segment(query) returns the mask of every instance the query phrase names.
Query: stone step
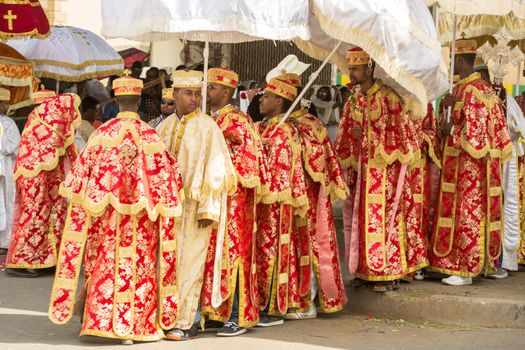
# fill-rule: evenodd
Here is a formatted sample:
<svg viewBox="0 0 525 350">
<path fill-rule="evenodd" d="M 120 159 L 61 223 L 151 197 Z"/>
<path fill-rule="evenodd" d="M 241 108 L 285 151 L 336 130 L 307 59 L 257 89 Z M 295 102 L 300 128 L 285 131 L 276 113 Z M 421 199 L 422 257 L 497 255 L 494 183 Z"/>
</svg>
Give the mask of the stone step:
<svg viewBox="0 0 525 350">
<path fill-rule="evenodd" d="M 349 303 L 345 309 L 347 313 L 406 320 L 407 321 L 466 325 L 488 327 L 511 328 L 520 328 L 525 329 L 525 268 L 521 267 L 519 272 L 510 272 L 508 279 L 496 280 L 491 280 L 484 278 L 475 278 L 472 285 L 456 287 L 443 285 L 437 278 L 420 281 L 402 282 L 399 290 L 383 293 L 377 293 L 372 290 L 372 285 L 351 286 L 347 288 Z M 340 256 L 344 257 L 344 243 L 342 218 L 336 216 L 335 221 L 338 234 L 338 240 Z M 343 265 L 343 277 L 348 285 L 352 277 Z"/>
<path fill-rule="evenodd" d="M 442 285 L 439 280 L 414 281 L 409 283 L 402 283 L 398 290 L 384 293 L 373 292 L 370 285 L 348 288 L 349 304 L 346 309 L 347 312 L 386 318 L 401 319 L 408 321 L 504 328 L 525 328 L 525 271 L 512 273 L 508 279 L 496 281 L 484 279 L 476 279 L 471 286 L 454 287 Z"/>
</svg>

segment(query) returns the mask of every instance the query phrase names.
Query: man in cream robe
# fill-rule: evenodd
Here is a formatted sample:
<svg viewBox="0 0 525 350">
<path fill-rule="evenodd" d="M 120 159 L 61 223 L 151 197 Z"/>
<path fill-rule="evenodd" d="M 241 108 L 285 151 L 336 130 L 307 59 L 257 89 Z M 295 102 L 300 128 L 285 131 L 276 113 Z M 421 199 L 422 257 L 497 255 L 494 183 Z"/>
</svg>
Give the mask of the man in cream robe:
<svg viewBox="0 0 525 350">
<path fill-rule="evenodd" d="M 518 271 L 518 250 L 523 239 L 524 235 L 523 228 L 520 224 L 520 218 L 519 211 L 523 203 L 520 203 L 519 181 L 520 177 L 518 158 L 523 157 L 525 145 L 522 141 L 525 139 L 525 119 L 524 115 L 516 101 L 511 95 L 507 94 L 506 102 L 507 128 L 512 141 L 513 155 L 509 162 L 503 164 L 503 169 L 504 215 L 504 234 L 502 248 L 502 260 L 501 267 L 506 270 L 514 271 Z"/>
<path fill-rule="evenodd" d="M 14 165 L 20 141 L 20 134 L 14 120 L 5 115 L 9 106 L 10 94 L 9 90 L 0 87 L 0 254 L 2 255 L 6 253 L 9 246 L 11 234 L 15 199 L 15 185 L 13 179 L 14 169 Z"/>
<path fill-rule="evenodd" d="M 177 158 L 184 186 L 185 200 L 183 204 L 182 227 L 177 241 L 178 247 L 178 288 L 179 304 L 178 317 L 174 328 L 165 336 L 171 340 L 184 340 L 197 336 L 197 314 L 209 241 L 213 227 L 218 228 L 215 261 L 216 271 L 221 271 L 220 267 L 222 263 L 224 235 L 226 230 L 227 196 L 235 191 L 236 187 L 235 171 L 222 132 L 213 119 L 201 112 L 198 106 L 201 101 L 201 90 L 203 82 L 202 72 L 190 71 L 175 71 L 173 75 L 174 98 L 176 106 L 175 113 L 162 122 L 159 127 L 159 133 L 172 154 Z M 213 289 L 214 305 L 222 303 L 220 292 L 220 275 L 214 278 Z"/>
</svg>

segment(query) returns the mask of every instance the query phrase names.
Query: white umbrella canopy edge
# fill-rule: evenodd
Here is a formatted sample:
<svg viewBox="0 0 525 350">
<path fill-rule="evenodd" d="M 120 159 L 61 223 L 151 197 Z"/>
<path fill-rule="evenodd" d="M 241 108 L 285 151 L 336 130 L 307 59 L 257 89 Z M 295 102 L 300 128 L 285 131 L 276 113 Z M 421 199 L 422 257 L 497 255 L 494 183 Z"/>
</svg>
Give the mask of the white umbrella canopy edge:
<svg viewBox="0 0 525 350">
<path fill-rule="evenodd" d="M 511 13 L 518 18 L 525 19 L 525 0 L 425 0 L 426 5 L 430 7 L 435 5 L 439 6 L 440 12 L 447 12 L 458 15 L 463 16 L 477 15 L 481 14 L 488 15 L 504 16 Z"/>
<path fill-rule="evenodd" d="M 525 19 L 516 18 L 513 14 L 508 14 L 503 16 L 491 15 L 481 15 L 462 16 L 458 18 L 456 27 L 457 33 L 463 34 L 468 38 L 483 36 L 488 35 L 492 35 L 498 31 L 503 27 L 507 28 L 512 37 L 516 40 L 525 39 Z M 454 14 L 450 13 L 438 13 L 438 34 L 440 41 L 443 45 L 449 44 L 453 39 L 452 30 Z"/>
<path fill-rule="evenodd" d="M 205 0 L 195 1 L 190 4 L 186 1 L 178 0 L 155 0 L 149 1 L 131 0 L 102 0 L 102 35 L 107 38 L 119 37 L 136 40 L 159 41 L 177 38 L 185 40 L 206 41 L 224 43 L 235 43 L 265 39 L 276 40 L 289 40 L 298 37 L 306 40 L 310 37 L 307 24 L 308 16 L 308 0 L 295 0 L 291 1 L 267 0 L 260 2 L 255 2 L 250 0 L 224 1 L 211 3 Z"/>
<path fill-rule="evenodd" d="M 6 44 L 14 48 L 35 64 L 34 75 L 38 77 L 44 77 L 62 81 L 75 82 L 93 78 L 101 78 L 111 75 L 122 75 L 124 66 L 123 61 L 119 54 L 101 37 L 85 29 L 67 26 L 52 26 L 50 36 L 44 39 L 17 39 L 9 40 Z"/>
<path fill-rule="evenodd" d="M 431 15 L 424 3 L 420 0 L 381 2 L 354 1 L 350 3 L 345 3 L 328 0 L 312 0 L 310 9 L 312 13 L 309 24 L 312 36 L 308 42 L 299 39 L 293 40 L 301 50 L 314 58 L 323 59 L 340 39 L 344 42 L 330 61 L 344 71 L 347 72 L 346 51 L 353 46 L 358 46 L 368 53 L 377 64 L 375 75 L 403 95 L 409 94 L 415 97 L 423 105 L 441 95 L 449 88 L 447 68 L 441 56 L 441 49 L 435 30 Z M 371 16 L 382 17 L 381 21 L 369 19 Z"/>
<path fill-rule="evenodd" d="M 123 76 L 124 70 L 121 64 L 104 66 L 96 65 L 89 65 L 82 69 L 82 74 L 77 70 L 64 67 L 58 67 L 54 65 L 48 65 L 36 64 L 35 72 L 34 73 L 36 77 L 43 78 L 48 78 L 60 81 L 71 82 L 78 82 L 95 78 L 102 78 L 114 75 Z"/>
</svg>

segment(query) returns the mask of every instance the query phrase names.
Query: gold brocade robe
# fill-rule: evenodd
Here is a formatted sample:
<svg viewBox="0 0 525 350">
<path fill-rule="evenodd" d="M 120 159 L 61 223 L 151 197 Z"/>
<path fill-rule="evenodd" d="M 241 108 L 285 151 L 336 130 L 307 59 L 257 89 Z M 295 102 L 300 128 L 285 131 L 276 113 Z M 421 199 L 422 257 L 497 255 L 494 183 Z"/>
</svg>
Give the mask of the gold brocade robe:
<svg viewBox="0 0 525 350">
<path fill-rule="evenodd" d="M 257 216 L 256 209 L 257 200 L 266 192 L 268 179 L 268 171 L 262 143 L 251 118 L 230 104 L 214 113 L 215 120 L 223 132 L 236 171 L 238 184 L 236 192 L 228 198 L 228 228 L 224 243 L 225 263 L 222 267 L 222 275 L 221 292 L 225 301 L 218 307 L 212 307 L 212 289 L 217 231 L 212 232 L 205 272 L 205 279 L 202 292 L 201 303 L 201 312 L 210 319 L 227 322 L 231 315 L 236 292 L 238 296 L 239 327 L 254 327 L 259 321 L 259 312 L 255 258 L 255 248 L 256 220 Z"/>
<path fill-rule="evenodd" d="M 78 107 L 80 102 L 79 97 L 73 94 L 60 94 L 45 101 L 31 112 L 22 135 L 17 158 L 15 163 L 16 199 L 19 209 L 14 213 L 12 235 L 6 263 L 8 268 L 31 268 L 36 269 L 52 267 L 56 265 L 67 209 L 66 199 L 59 197 L 59 186 L 64 179 L 68 168 L 77 156 L 77 151 L 74 143 L 75 129 L 79 126 L 81 119 Z"/>
<path fill-rule="evenodd" d="M 308 311 L 315 295 L 311 295 L 311 282 L 315 279 L 320 312 L 336 312 L 343 308 L 347 300 L 343 280 L 331 201 L 346 199 L 348 195 L 348 190 L 342 170 L 329 138 L 327 130 L 321 121 L 314 116 L 309 114 L 307 110 L 299 110 L 294 112 L 289 116 L 289 120 L 298 131 L 302 144 L 302 160 L 305 171 L 305 178 L 308 200 L 308 209 L 305 219 L 296 219 L 294 227 L 294 238 L 293 247 L 296 253 L 292 255 L 294 262 L 289 266 L 297 272 L 297 289 L 289 292 L 290 297 L 293 301 L 292 305 L 298 306 L 300 312 Z"/>
<path fill-rule="evenodd" d="M 297 129 L 288 121 L 277 127 L 283 115 L 279 115 L 256 124 L 263 141 L 269 172 L 269 194 L 263 197 L 262 201 L 257 208 L 257 272 L 260 309 L 267 309 L 270 315 L 284 315 L 289 307 L 298 307 L 289 293 L 298 289 L 297 283 L 298 279 L 297 271 L 290 266 L 295 254 L 293 247 L 294 235 L 293 227 L 296 217 L 304 217 L 308 208 L 308 201 L 304 170 L 301 159 L 301 141 Z"/>
<path fill-rule="evenodd" d="M 453 93 L 457 100 L 450 119 L 454 124 L 450 135 L 443 140 L 441 182 L 430 247 L 430 268 L 438 272 L 465 277 L 473 277 L 488 270 L 501 253 L 502 208 L 502 162 L 510 158 L 512 151 L 511 141 L 506 128 L 506 119 L 501 102 L 490 85 L 482 79 L 479 73 L 474 73 L 456 84 Z M 441 117 L 446 118 L 446 111 L 441 110 Z"/>
<path fill-rule="evenodd" d="M 176 162 L 154 130 L 141 121 L 137 113 L 121 112 L 113 119 L 99 127 L 91 137 L 60 188 L 60 194 L 70 201 L 49 308 L 49 316 L 52 321 L 59 324 L 65 323 L 72 317 L 75 297 L 84 253 L 84 284 L 81 289 L 79 305 L 84 308 L 81 335 L 88 335 L 144 341 L 158 340 L 164 337 L 163 329 L 171 329 L 176 320 L 178 299 L 176 292 L 176 238 L 182 210 L 180 193 L 182 189 L 182 181 Z"/>
<path fill-rule="evenodd" d="M 428 264 L 426 241 L 417 229 L 421 227 L 416 209 L 420 206 L 421 198 L 414 195 L 409 171 L 402 177 L 403 168 L 420 160 L 421 154 L 419 139 L 412 121 L 404 107 L 403 101 L 395 91 L 377 80 L 366 94 L 359 90 L 353 91 L 346 105 L 335 143 L 335 149 L 342 167 L 348 171 L 348 182 L 352 193 L 350 197 L 354 204 L 353 209 L 351 234 L 358 237 L 358 262 L 356 274 L 359 278 L 371 281 L 389 281 L 399 279 L 411 272 L 424 267 Z M 353 127 L 362 129 L 362 139 L 355 138 L 352 132 Z M 400 190 L 397 209 L 395 206 L 396 194 Z M 348 247 L 353 241 L 345 243 L 349 252 L 356 247 Z"/>
<path fill-rule="evenodd" d="M 220 278 L 223 254 L 223 245 L 226 231 L 227 207 L 227 196 L 236 191 L 236 177 L 226 142 L 220 129 L 212 118 L 197 110 L 180 118 L 175 113 L 162 122 L 159 127 L 159 133 L 171 153 L 177 158 L 184 186 L 185 200 L 183 207 L 181 231 L 177 238 L 178 258 L 178 283 L 179 307 L 178 318 L 174 328 L 189 329 L 194 323 L 202 289 L 206 259 L 212 229 L 217 228 L 216 257 L 214 263 L 215 272 L 212 293 L 215 305 L 223 302 L 220 290 Z M 211 219 L 215 224 L 204 228 L 198 228 L 199 219 Z"/>
</svg>

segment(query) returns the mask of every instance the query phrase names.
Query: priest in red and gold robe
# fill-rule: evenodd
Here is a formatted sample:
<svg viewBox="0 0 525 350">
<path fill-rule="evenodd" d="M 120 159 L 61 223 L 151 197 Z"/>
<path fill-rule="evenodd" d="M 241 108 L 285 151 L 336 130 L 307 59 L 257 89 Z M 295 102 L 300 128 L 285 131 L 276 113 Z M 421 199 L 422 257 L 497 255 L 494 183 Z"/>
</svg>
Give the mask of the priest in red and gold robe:
<svg viewBox="0 0 525 350">
<path fill-rule="evenodd" d="M 452 94 L 445 95 L 441 112 L 442 124 L 440 130 L 443 142 L 442 170 L 439 195 L 430 248 L 431 269 L 451 276 L 441 281 L 449 285 L 464 285 L 472 283 L 472 277 L 492 271 L 501 252 L 502 208 L 502 162 L 508 159 L 512 152 L 511 141 L 506 128 L 506 119 L 501 102 L 490 85 L 481 78 L 473 69 L 476 52 L 476 40 L 457 40 L 456 48 L 455 74 L 460 74 L 460 81 L 456 84 Z M 449 123 L 446 116 L 448 107 L 452 107 L 452 113 Z"/>
<path fill-rule="evenodd" d="M 22 135 L 15 167 L 14 177 L 17 188 L 16 200 L 18 207 L 14 214 L 12 236 L 7 258 L 7 274 L 13 276 L 34 277 L 38 274 L 29 268 L 41 270 L 55 267 L 67 210 L 66 199 L 59 197 L 59 185 L 64 180 L 67 170 L 76 159 L 77 151 L 74 143 L 76 127 L 80 126 L 81 118 L 78 108 L 80 101 L 79 96 L 72 94 L 54 95 L 52 91 L 42 90 L 34 95 L 36 102 L 42 102 L 30 114 Z"/>
<path fill-rule="evenodd" d="M 342 166 L 347 172 L 349 186 L 352 191 L 352 213 L 345 216 L 345 237 L 347 263 L 351 272 L 355 272 L 356 276 L 364 280 L 378 282 L 374 286 L 374 291 L 384 291 L 397 288 L 396 281 L 428 264 L 425 238 L 409 216 L 417 216 L 417 211 L 412 210 L 416 205 L 417 196 L 414 195 L 407 167 L 421 159 L 421 153 L 418 136 L 401 97 L 392 89 L 373 77 L 375 64 L 366 53 L 358 47 L 347 52 L 350 77 L 354 84 L 359 85 L 352 93 L 346 105 L 335 144 L 335 149 Z"/>
<path fill-rule="evenodd" d="M 79 306 L 83 311 L 81 334 L 120 339 L 126 344 L 136 341 L 154 341 L 164 337 L 163 329 L 172 329 L 177 317 L 176 240 L 180 227 L 180 217 L 182 213 L 182 181 L 176 160 L 170 155 L 163 142 L 153 129 L 141 121 L 138 112 L 143 81 L 126 76 L 115 80 L 112 84 L 120 111 L 115 118 L 100 126 L 89 140 L 60 189 L 60 193 L 70 201 L 49 308 L 49 316 L 52 321 L 59 324 L 65 323 L 73 316 L 77 287 L 83 255 L 84 259 L 84 283 L 80 290 Z"/>
<path fill-rule="evenodd" d="M 260 101 L 260 112 L 264 117 L 264 121 L 258 123 L 258 132 L 262 136 L 269 172 L 269 194 L 263 198 L 257 209 L 257 272 L 260 308 L 265 311 L 261 314 L 261 319 L 258 325 L 265 327 L 283 324 L 283 318 L 289 307 L 299 307 L 290 296 L 291 291 L 297 290 L 298 273 L 291 266 L 291 259 L 295 253 L 292 245 L 294 232 L 293 228 L 296 217 L 305 217 L 308 206 L 308 199 L 303 166 L 301 156 L 301 141 L 297 129 L 288 121 L 280 124 L 284 113 L 288 110 L 297 95 L 297 89 L 293 86 L 280 80 L 272 79 L 268 84 Z"/>
<path fill-rule="evenodd" d="M 315 318 L 317 314 L 316 300 L 317 298 L 320 312 L 335 312 L 341 310 L 347 301 L 343 281 L 338 249 L 337 239 L 332 208 L 332 201 L 345 199 L 348 195 L 348 189 L 339 162 L 331 144 L 326 127 L 319 119 L 309 113 L 307 109 L 298 108 L 290 115 L 288 120 L 298 131 L 302 146 L 301 158 L 303 167 L 305 171 L 305 181 L 308 199 L 308 209 L 305 218 L 299 218 L 295 220 L 290 263 L 291 276 L 298 276 L 292 285 L 296 289 L 290 289 L 289 294 L 291 299 L 286 319 L 296 319 Z M 299 90 L 301 88 L 300 77 L 293 73 L 284 73 L 275 78 L 294 86 Z"/>
<path fill-rule="evenodd" d="M 211 114 L 223 132 L 236 173 L 238 182 L 236 192 L 228 197 L 228 227 L 223 245 L 224 263 L 218 272 L 214 267 L 217 235 L 216 229 L 212 232 L 206 265 L 201 301 L 201 311 L 207 318 L 226 323 L 216 334 L 220 336 L 233 336 L 245 333 L 247 328 L 255 326 L 259 320 L 259 312 L 255 258 L 255 236 L 257 228 L 256 223 L 256 205 L 267 187 L 267 165 L 261 140 L 250 117 L 231 104 L 233 95 L 238 83 L 238 76 L 235 72 L 224 69 L 213 68 L 208 71 L 208 99 Z M 223 303 L 215 306 L 212 294 L 213 277 L 222 279 L 221 288 Z"/>
</svg>

